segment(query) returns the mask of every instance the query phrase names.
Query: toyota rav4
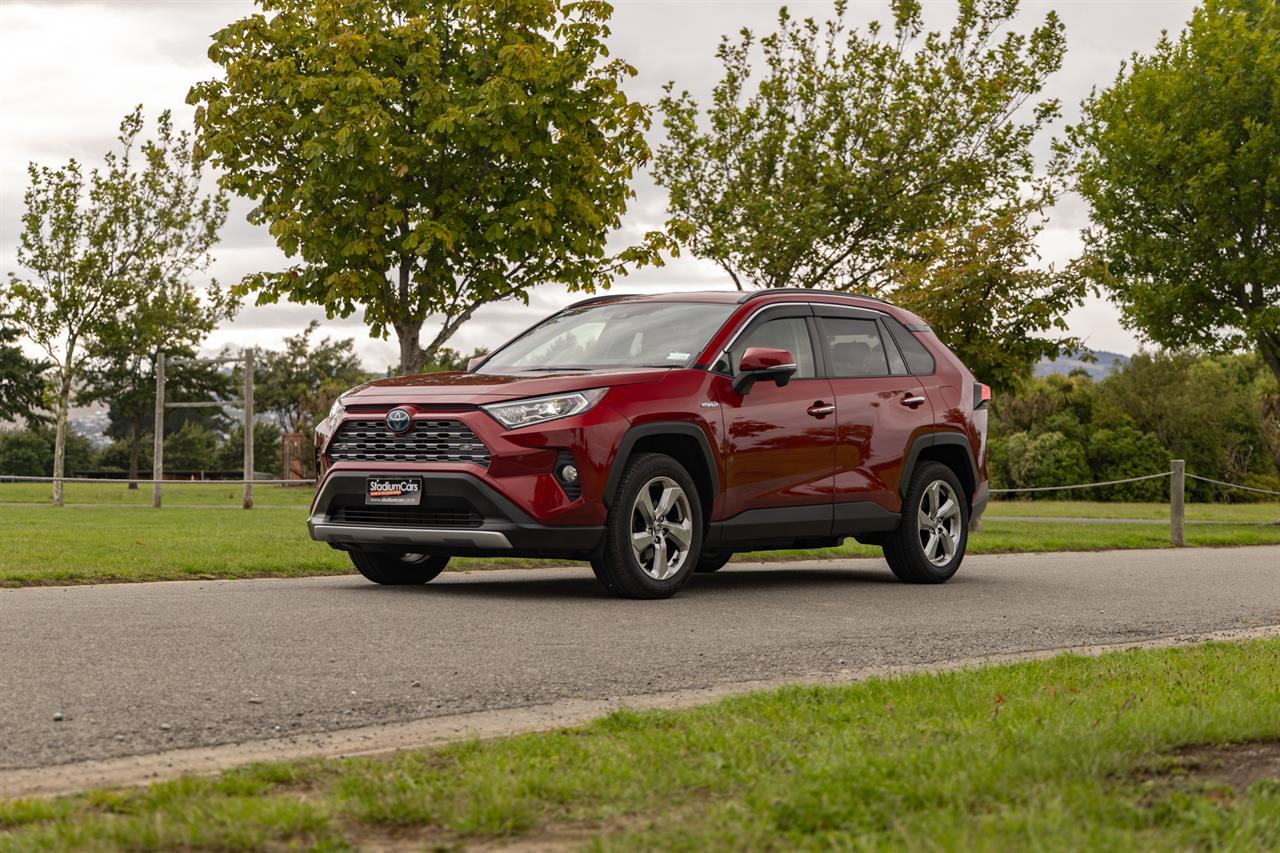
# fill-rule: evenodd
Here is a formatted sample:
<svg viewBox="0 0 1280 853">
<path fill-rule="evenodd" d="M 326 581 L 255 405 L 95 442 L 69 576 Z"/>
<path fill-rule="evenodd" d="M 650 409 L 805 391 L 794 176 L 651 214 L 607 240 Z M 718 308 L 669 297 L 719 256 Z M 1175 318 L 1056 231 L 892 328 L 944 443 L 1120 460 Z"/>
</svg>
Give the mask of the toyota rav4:
<svg viewBox="0 0 1280 853">
<path fill-rule="evenodd" d="M 348 552 L 357 570 L 376 584 L 420 584 L 435 578 L 454 555 L 574 558 L 589 561 L 602 585 L 618 595 L 637 598 L 670 597 L 696 572 L 715 572 L 737 552 L 838 546 L 845 537 L 880 546 L 894 575 L 910 583 L 943 583 L 957 571 L 965 553 L 968 529 L 987 503 L 986 429 L 989 393 L 918 317 L 881 300 L 805 290 L 594 297 L 558 312 L 459 372 L 380 378 L 340 396 L 316 435 L 321 478 L 308 520 L 312 538 Z"/>
</svg>

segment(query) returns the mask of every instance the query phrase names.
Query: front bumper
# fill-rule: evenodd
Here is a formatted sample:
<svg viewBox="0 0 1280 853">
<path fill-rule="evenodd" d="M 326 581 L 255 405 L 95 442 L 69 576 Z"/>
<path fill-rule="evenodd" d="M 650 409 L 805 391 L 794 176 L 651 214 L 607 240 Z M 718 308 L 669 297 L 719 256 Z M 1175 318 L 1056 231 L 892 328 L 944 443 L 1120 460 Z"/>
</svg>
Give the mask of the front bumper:
<svg viewBox="0 0 1280 853">
<path fill-rule="evenodd" d="M 603 541 L 604 526 L 549 525 L 538 523 L 481 479 L 466 473 L 424 470 L 402 471 L 398 473 L 422 477 L 424 486 L 423 505 L 418 508 L 384 511 L 363 507 L 366 478 L 381 471 L 333 470 L 324 481 L 307 524 L 312 538 L 343 550 L 372 550 L 470 556 L 526 556 L 572 558 L 587 558 L 595 554 Z"/>
</svg>

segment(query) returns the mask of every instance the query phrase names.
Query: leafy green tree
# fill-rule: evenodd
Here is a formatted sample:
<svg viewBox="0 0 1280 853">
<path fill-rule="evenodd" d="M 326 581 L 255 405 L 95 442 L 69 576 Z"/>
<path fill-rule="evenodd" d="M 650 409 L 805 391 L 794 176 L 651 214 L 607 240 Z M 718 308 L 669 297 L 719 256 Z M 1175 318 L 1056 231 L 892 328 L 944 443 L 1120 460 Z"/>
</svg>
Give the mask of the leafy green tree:
<svg viewBox="0 0 1280 853">
<path fill-rule="evenodd" d="M 890 263 L 893 302 L 929 319 L 937 334 L 981 380 L 1004 394 L 1028 376 L 1040 360 L 1080 349 L 1083 343 L 1067 333 L 1066 314 L 1081 301 L 1086 291 L 1086 281 L 1073 266 L 1061 271 L 1040 266 L 1034 240 L 1043 227 L 1042 210 L 1051 197 L 1050 193 L 1040 200 L 1012 204 L 1009 209 L 975 225 L 947 225 L 917 234 L 907 242 L 907 256 Z"/>
<path fill-rule="evenodd" d="M 281 460 L 281 430 L 279 426 L 268 421 L 257 420 L 254 425 L 254 453 L 255 465 L 258 470 L 275 473 L 278 477 Z M 242 471 L 243 462 L 244 432 L 242 424 L 235 424 L 230 430 L 226 438 L 218 444 L 215 461 L 215 469 L 223 471 Z"/>
<path fill-rule="evenodd" d="M 705 113 L 687 91 L 675 95 L 672 83 L 660 103 L 668 136 L 655 160 L 655 178 L 670 191 L 668 231 L 685 241 L 694 254 L 717 263 L 739 288 L 785 286 L 858 291 L 893 298 L 923 313 L 987 381 L 1007 388 L 1039 358 L 1073 342 L 1069 338 L 1046 340 L 1043 333 L 1063 329 L 1062 315 L 1081 299 L 1079 279 L 1032 268 L 1039 211 L 1055 197 L 1057 174 L 1037 175 L 1030 145 L 1036 134 L 1059 114 L 1056 100 L 1038 99 L 1047 77 L 1060 68 L 1065 49 L 1064 29 L 1053 13 L 1029 33 L 1001 32 L 1017 13 L 1017 0 L 962 0 L 949 33 L 925 33 L 919 0 L 892 0 L 893 25 L 887 32 L 874 23 L 865 32 L 851 31 L 845 23 L 847 3 L 839 0 L 831 21 L 795 20 L 783 7 L 776 31 L 759 39 L 745 28 L 736 40 L 723 39 L 717 53 L 724 71 Z M 751 65 L 758 45 L 764 63 L 758 74 Z"/>
<path fill-rule="evenodd" d="M 0 432 L 0 474 L 15 476 L 40 477 L 46 476 L 52 465 L 52 456 L 42 438 L 31 429 Z"/>
<path fill-rule="evenodd" d="M 31 164 L 17 259 L 32 275 L 21 278 L 11 272 L 5 294 L 14 318 L 27 337 L 50 357 L 55 396 L 56 438 L 53 465 L 53 503 L 61 506 L 68 414 L 73 396 L 95 351 L 108 345 L 109 329 L 151 289 L 202 264 L 225 210 L 225 199 L 212 201 L 198 193 L 199 174 L 186 134 L 174 136 L 168 113 L 160 115 L 157 139 L 138 143 L 144 120 L 139 106 L 120 123 L 119 150 L 106 153 L 103 166 L 86 174 L 75 159 L 58 169 Z"/>
<path fill-rule="evenodd" d="M 217 468 L 217 438 L 212 432 L 195 423 L 186 423 L 173 435 L 166 438 L 164 449 L 164 462 L 166 470 L 182 472 L 192 472 L 211 471 Z"/>
<path fill-rule="evenodd" d="M 101 450 L 98 456 L 96 467 L 104 471 L 127 472 L 133 464 L 146 470 L 152 467 L 152 436 L 149 432 L 142 435 L 137 456 L 134 456 L 134 443 L 128 438 L 115 440 Z"/>
<path fill-rule="evenodd" d="M 191 275 L 205 271 L 212 261 L 211 250 L 226 219 L 228 200 L 225 193 L 201 193 L 202 164 L 191 156 L 193 142 L 189 132 L 174 133 L 168 112 L 159 117 L 159 149 L 172 152 L 177 172 L 185 179 L 173 183 L 169 206 L 183 218 L 170 229 L 186 245 L 172 254 L 171 262 L 146 270 L 147 280 L 137 282 L 136 295 L 126 309 L 105 318 L 90 349 L 91 360 L 86 389 L 79 397 L 86 402 L 109 402 L 113 422 L 125 421 L 130 450 L 127 469 L 130 480 L 138 477 L 143 432 L 153 419 L 156 359 L 161 350 L 171 357 L 195 357 L 200 345 L 221 320 L 232 317 L 238 302 L 212 280 L 201 295 L 191 280 Z M 176 397 L 215 391 L 197 381 L 203 372 L 176 367 L 170 370 L 174 389 L 181 389 Z"/>
<path fill-rule="evenodd" d="M 282 429 L 288 432 L 307 432 L 326 416 L 329 408 L 340 393 L 369 379 L 356 354 L 353 339 L 336 340 L 326 337 L 316 342 L 311 339 L 321 325 L 313 320 L 302 334 L 285 338 L 283 351 L 262 351 L 258 356 L 255 373 L 255 403 L 257 410 L 274 415 Z"/>
<path fill-rule="evenodd" d="M 0 474 L 19 476 L 48 477 L 52 471 L 56 440 L 56 431 L 43 424 L 24 430 L 18 430 L 0 433 Z M 88 438 L 70 430 L 65 437 L 64 450 L 64 459 L 67 470 L 76 473 L 86 471 L 94 467 L 95 455 L 93 446 Z"/>
<path fill-rule="evenodd" d="M 1070 143 L 1079 153 L 1079 190 L 1091 207 L 1093 224 L 1083 235 L 1094 278 L 1109 290 L 1128 324 L 1161 346 L 1231 350 L 1250 344 L 1280 381 L 1280 247 L 1274 236 L 1280 229 L 1280 125 L 1276 117 L 1280 63 L 1280 5 L 1273 0 L 1206 0 L 1177 41 L 1164 37 L 1149 56 L 1135 56 L 1122 67 L 1112 86 L 1084 101 L 1082 122 L 1069 132 Z"/>
<path fill-rule="evenodd" d="M 605 286 L 634 263 L 660 263 L 661 234 L 610 257 L 605 244 L 633 195 L 629 180 L 650 155 L 643 134 L 649 124 L 648 108 L 627 98 L 620 85 L 635 72 L 621 60 L 605 58 L 609 4 L 554 0 L 259 0 L 262 11 L 216 32 L 209 56 L 226 74 L 191 89 L 204 147 L 223 170 L 221 185 L 258 202 L 249 219 L 267 225 L 284 253 L 297 261 L 288 269 L 249 276 L 239 286 L 265 304 L 282 299 L 323 305 L 331 316 L 349 316 L 359 307 L 376 337 L 393 328 L 400 342 L 400 371 L 417 372 L 481 305 L 503 299 L 526 299 L 529 288 L 541 282 L 559 282 L 576 291 Z M 429 317 L 441 324 L 424 346 L 421 330 Z"/>
<path fill-rule="evenodd" d="M 10 324 L 8 318 L 0 314 L 0 423 L 16 421 L 21 417 L 30 427 L 42 419 L 38 412 L 42 408 L 45 385 L 43 375 L 50 363 L 29 359 L 16 343 L 21 338 L 21 331 Z"/>
</svg>

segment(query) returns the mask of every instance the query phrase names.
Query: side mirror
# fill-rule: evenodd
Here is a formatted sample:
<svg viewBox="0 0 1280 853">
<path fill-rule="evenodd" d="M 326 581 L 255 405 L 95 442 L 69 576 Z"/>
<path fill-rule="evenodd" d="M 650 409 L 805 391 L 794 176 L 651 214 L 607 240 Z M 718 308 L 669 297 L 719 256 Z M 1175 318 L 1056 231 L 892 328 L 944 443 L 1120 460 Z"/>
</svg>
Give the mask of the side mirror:
<svg viewBox="0 0 1280 853">
<path fill-rule="evenodd" d="M 471 372 L 483 362 L 487 358 L 487 354 L 475 356 L 468 360 L 466 367 L 466 372 Z"/>
<path fill-rule="evenodd" d="M 798 367 L 794 356 L 788 350 L 763 347 L 750 347 L 744 352 L 739 360 L 738 370 L 732 386 L 736 392 L 743 395 L 749 392 L 754 383 L 761 380 L 773 380 L 778 387 L 788 384 Z"/>
</svg>

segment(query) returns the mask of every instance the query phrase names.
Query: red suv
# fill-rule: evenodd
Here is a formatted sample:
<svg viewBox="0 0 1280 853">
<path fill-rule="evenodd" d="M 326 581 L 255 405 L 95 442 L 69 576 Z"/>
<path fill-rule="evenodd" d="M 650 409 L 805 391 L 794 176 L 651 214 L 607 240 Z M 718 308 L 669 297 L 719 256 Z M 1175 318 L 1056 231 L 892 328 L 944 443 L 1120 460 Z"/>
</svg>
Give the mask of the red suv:
<svg viewBox="0 0 1280 853">
<path fill-rule="evenodd" d="M 836 546 L 846 537 L 882 546 L 890 568 L 904 582 L 939 583 L 952 577 L 964 556 L 969 525 L 985 508 L 988 495 L 986 448 L 988 388 L 979 383 L 918 317 L 877 299 L 813 291 L 776 289 L 743 294 L 728 292 L 593 297 L 555 314 L 469 366 L 468 371 L 379 379 L 343 394 L 316 435 L 323 474 L 308 522 L 312 537 L 348 552 L 361 574 L 380 584 L 419 584 L 433 579 L 454 555 L 588 559 L 602 585 L 622 596 L 651 599 L 675 594 L 694 572 L 716 572 L 736 552 Z"/>
</svg>

